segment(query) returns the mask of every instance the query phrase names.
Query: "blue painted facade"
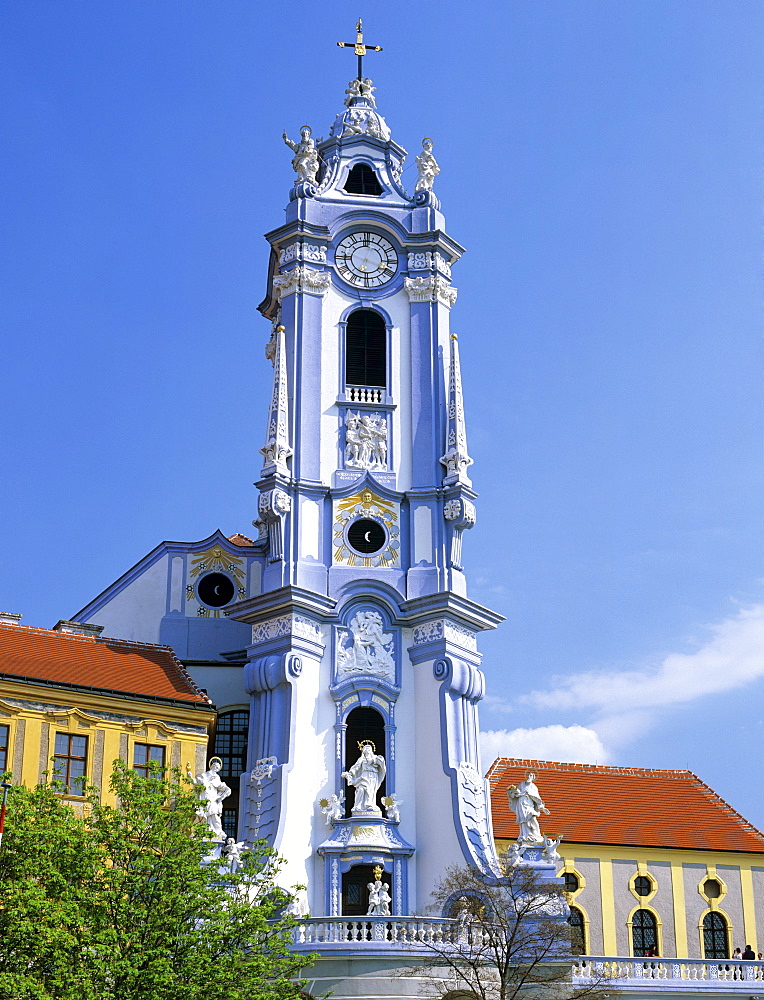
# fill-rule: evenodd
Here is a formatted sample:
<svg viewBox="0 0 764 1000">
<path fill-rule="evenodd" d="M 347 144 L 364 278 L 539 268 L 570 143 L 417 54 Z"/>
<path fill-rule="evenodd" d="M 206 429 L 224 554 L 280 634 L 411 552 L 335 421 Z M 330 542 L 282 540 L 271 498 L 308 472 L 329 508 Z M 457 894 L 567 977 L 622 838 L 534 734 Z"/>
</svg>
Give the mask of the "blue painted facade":
<svg viewBox="0 0 764 1000">
<path fill-rule="evenodd" d="M 394 914 L 427 913 L 431 889 L 447 865 L 467 862 L 497 872 L 486 786 L 479 760 L 477 706 L 485 688 L 475 636 L 502 618 L 468 599 L 461 550 L 463 533 L 475 523 L 475 495 L 469 477 L 458 347 L 449 327 L 456 294 L 450 275 L 463 250 L 447 233 L 441 207 L 431 190 L 408 194 L 399 183 L 405 151 L 393 140 L 369 93 L 351 95 L 319 149 L 322 167 L 315 184 L 300 180 L 291 190 L 284 224 L 266 235 L 271 247 L 267 297 L 259 309 L 273 325 L 267 355 L 275 368 L 256 523 L 263 548 L 262 593 L 228 609 L 229 617 L 252 628 L 243 680 L 251 706 L 249 780 L 242 783 L 243 838 L 265 837 L 287 860 L 286 882 L 305 883 L 312 916 L 341 916 L 347 874 L 379 864 L 390 887 Z M 401 801 L 400 820 L 370 813 L 327 820 L 320 805 L 347 790 L 341 774 L 361 751 L 353 746 L 347 721 L 357 708 L 373 713 L 385 743 L 374 748 L 386 763 L 386 795 Z M 384 341 L 384 378 L 355 385 L 348 375 L 348 350 L 358 309 L 375 313 Z M 394 248 L 394 261 L 375 284 L 350 271 L 342 247 L 375 243 Z M 347 191 L 349 173 L 361 162 L 374 172 L 381 194 Z M 378 540 L 373 551 L 357 548 L 363 529 Z M 356 432 L 376 441 L 374 453 L 352 438 Z"/>
</svg>

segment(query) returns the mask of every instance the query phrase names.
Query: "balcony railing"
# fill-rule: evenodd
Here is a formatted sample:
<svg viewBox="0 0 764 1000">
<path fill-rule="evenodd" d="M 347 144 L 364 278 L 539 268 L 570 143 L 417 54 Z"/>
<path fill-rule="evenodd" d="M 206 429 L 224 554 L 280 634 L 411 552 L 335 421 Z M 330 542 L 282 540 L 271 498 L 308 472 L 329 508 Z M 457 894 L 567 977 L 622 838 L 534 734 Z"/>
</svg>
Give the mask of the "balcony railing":
<svg viewBox="0 0 764 1000">
<path fill-rule="evenodd" d="M 299 948 L 304 946 L 310 949 L 327 945 L 334 947 L 366 947 L 372 949 L 379 946 L 394 947 L 426 947 L 431 944 L 439 945 L 458 942 L 459 931 L 456 920 L 441 918 L 408 917 L 343 917 L 307 919 L 293 930 L 293 943 Z"/>
<path fill-rule="evenodd" d="M 433 946 L 437 951 L 450 944 L 457 948 L 471 944 L 478 929 L 474 923 L 466 927 L 453 919 L 410 916 L 350 917 L 310 918 L 301 922 L 293 931 L 293 946 L 297 950 L 361 951 L 390 950 L 421 951 Z M 703 984 L 703 989 L 729 991 L 764 990 L 764 962 L 722 959 L 625 958 L 608 956 L 577 956 L 572 959 L 572 977 L 574 982 L 608 979 L 618 980 L 618 988 L 673 989 L 683 987 L 692 991 L 695 984 Z"/>
<path fill-rule="evenodd" d="M 382 404 L 385 390 L 381 388 L 377 388 L 353 386 L 348 385 L 346 388 L 346 397 L 349 402 L 354 403 L 361 403 Z"/>
<path fill-rule="evenodd" d="M 751 984 L 764 982 L 764 962 L 721 959 L 626 958 L 590 956 L 578 956 L 573 959 L 572 975 L 575 982 L 605 978 L 621 980 L 620 984 L 652 986 L 658 986 L 660 982 L 671 985 L 702 983 L 709 987 L 739 988 L 743 991 L 751 988 Z"/>
</svg>

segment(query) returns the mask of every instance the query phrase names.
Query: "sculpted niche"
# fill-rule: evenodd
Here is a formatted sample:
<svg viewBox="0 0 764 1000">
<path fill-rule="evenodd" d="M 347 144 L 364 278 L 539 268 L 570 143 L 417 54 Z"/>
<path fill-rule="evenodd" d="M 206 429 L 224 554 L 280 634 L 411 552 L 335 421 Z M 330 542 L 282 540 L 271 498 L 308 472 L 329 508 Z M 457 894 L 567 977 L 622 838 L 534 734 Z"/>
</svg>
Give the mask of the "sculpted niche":
<svg viewBox="0 0 764 1000">
<path fill-rule="evenodd" d="M 391 682 L 395 681 L 394 636 L 384 631 L 384 624 L 381 614 L 372 610 L 365 610 L 357 613 L 350 622 L 349 629 L 338 629 L 336 668 L 338 679 L 358 674 L 369 674 L 381 677 Z"/>
<path fill-rule="evenodd" d="M 350 412 L 347 416 L 345 430 L 345 464 L 347 468 L 378 470 L 387 471 L 387 422 L 384 414 L 374 413 L 366 413 L 362 414 Z"/>
</svg>

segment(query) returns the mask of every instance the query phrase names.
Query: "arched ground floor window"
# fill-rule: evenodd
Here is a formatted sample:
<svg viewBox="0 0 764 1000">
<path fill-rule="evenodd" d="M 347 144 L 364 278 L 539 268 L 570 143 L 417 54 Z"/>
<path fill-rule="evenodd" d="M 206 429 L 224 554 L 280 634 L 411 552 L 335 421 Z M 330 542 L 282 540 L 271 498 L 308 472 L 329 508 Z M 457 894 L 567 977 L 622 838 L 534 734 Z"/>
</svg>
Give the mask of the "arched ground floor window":
<svg viewBox="0 0 764 1000">
<path fill-rule="evenodd" d="M 568 920 L 571 930 L 571 949 L 573 955 L 582 955 L 587 954 L 585 932 L 585 923 L 582 911 L 575 906 L 571 906 Z"/>
<path fill-rule="evenodd" d="M 632 919 L 632 933 L 633 953 L 634 957 L 643 957 L 651 947 L 657 949 L 657 922 L 654 914 L 648 910 L 640 909 L 634 912 Z"/>
<path fill-rule="evenodd" d="M 703 919 L 703 942 L 704 958 L 709 959 L 720 959 L 729 957 L 729 942 L 728 925 L 724 916 L 717 912 L 708 912 Z"/>
</svg>

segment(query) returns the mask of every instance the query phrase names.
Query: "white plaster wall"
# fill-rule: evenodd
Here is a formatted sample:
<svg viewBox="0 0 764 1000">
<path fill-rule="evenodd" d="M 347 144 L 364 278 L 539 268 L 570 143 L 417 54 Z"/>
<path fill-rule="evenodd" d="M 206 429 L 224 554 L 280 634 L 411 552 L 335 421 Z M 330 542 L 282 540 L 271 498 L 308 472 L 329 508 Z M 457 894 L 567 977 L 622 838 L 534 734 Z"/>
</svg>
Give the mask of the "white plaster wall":
<svg viewBox="0 0 764 1000">
<path fill-rule="evenodd" d="M 415 795 L 417 826 L 415 842 L 418 856 L 416 886 L 410 900 L 411 909 L 421 913 L 430 913 L 432 905 L 431 894 L 432 888 L 440 879 L 447 866 L 464 864 L 465 860 L 455 830 L 450 777 L 445 773 L 442 756 L 439 696 L 440 682 L 433 677 L 433 661 L 427 661 L 414 666 L 415 682 L 413 696 L 415 700 L 415 726 L 411 733 L 416 732 L 415 760 L 416 778 Z"/>
<path fill-rule="evenodd" d="M 84 620 L 104 626 L 104 636 L 158 644 L 160 622 L 167 609 L 169 557 L 165 554 L 118 593 L 98 611 Z"/>
<path fill-rule="evenodd" d="M 423 562 L 429 564 L 433 562 L 433 546 L 432 513 L 430 508 L 424 504 L 415 508 L 414 513 L 414 547 L 413 564 Z"/>
<path fill-rule="evenodd" d="M 300 558 L 309 558 L 319 560 L 319 541 L 320 537 L 319 528 L 320 507 L 318 501 L 306 498 L 302 498 L 300 506 Z"/>
<path fill-rule="evenodd" d="M 317 808 L 317 801 L 323 795 L 328 784 L 328 773 L 333 767 L 327 735 L 327 715 L 333 720 L 333 702 L 328 693 L 326 654 L 322 662 L 303 654 L 301 658 L 303 670 L 293 685 L 292 737 L 289 760 L 290 764 L 282 813 L 285 819 L 275 848 L 288 860 L 279 880 L 286 888 L 299 884 L 308 886 L 308 900 L 311 913 L 321 913 L 322 907 L 323 880 L 314 863 L 314 849 L 330 832 L 330 828 L 323 825 L 323 832 L 318 834 L 324 819 Z"/>
</svg>

